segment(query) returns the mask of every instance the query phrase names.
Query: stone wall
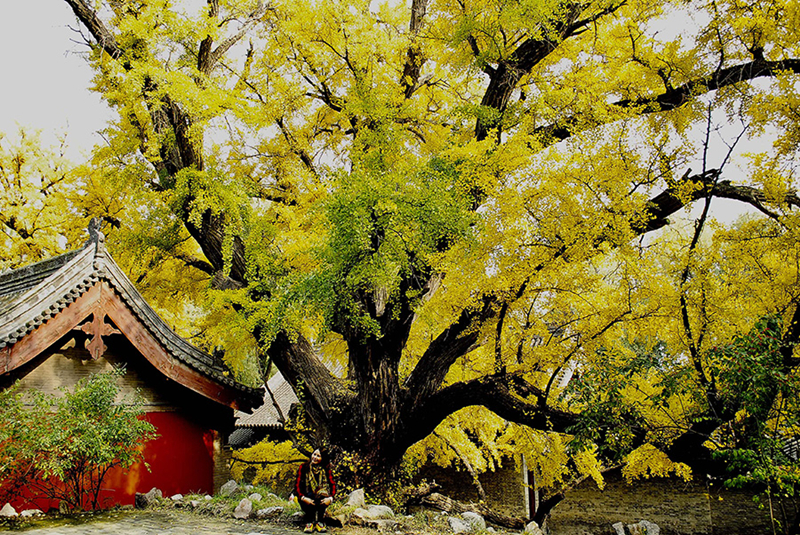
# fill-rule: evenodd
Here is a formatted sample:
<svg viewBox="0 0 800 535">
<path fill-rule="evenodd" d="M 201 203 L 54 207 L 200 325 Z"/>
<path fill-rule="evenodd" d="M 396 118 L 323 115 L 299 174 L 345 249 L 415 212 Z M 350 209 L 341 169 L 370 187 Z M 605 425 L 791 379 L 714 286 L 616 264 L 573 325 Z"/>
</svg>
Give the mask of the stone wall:
<svg viewBox="0 0 800 535">
<path fill-rule="evenodd" d="M 613 524 L 621 522 L 625 525 L 647 520 L 660 526 L 662 535 L 759 535 L 772 533 L 768 504 L 761 508 L 754 500 L 754 492 L 725 489 L 721 484 L 711 484 L 704 481 L 685 482 L 677 479 L 661 479 L 641 480 L 629 485 L 617 471 L 606 474 L 604 490 L 600 490 L 592 479 L 567 492 L 567 498 L 553 510 L 547 524 L 550 535 L 615 535 Z M 525 517 L 525 496 L 521 470 L 510 460 L 504 468 L 479 476 L 487 496 L 487 505 L 506 516 Z M 437 482 L 442 488 L 441 492 L 451 498 L 467 503 L 478 502 L 478 495 L 470 475 L 464 471 L 427 465 L 420 470 L 417 479 Z M 776 518 L 784 526 L 792 521 L 799 509 L 797 502 L 774 503 L 773 511 Z"/>
<path fill-rule="evenodd" d="M 607 476 L 604 490 L 599 490 L 593 481 L 587 481 L 567 493 L 567 497 L 554 509 L 548 522 L 551 535 L 598 535 L 615 533 L 612 524 L 619 522 L 628 525 L 644 519 L 660 526 L 662 535 L 747 535 L 772 533 L 768 508 L 760 508 L 753 500 L 753 492 L 727 490 L 718 485 L 711 485 L 700 482 L 685 483 L 679 480 L 656 479 L 641 481 L 629 486 L 617 472 Z M 793 504 L 788 504 L 787 516 L 793 517 L 795 509 Z"/>
</svg>

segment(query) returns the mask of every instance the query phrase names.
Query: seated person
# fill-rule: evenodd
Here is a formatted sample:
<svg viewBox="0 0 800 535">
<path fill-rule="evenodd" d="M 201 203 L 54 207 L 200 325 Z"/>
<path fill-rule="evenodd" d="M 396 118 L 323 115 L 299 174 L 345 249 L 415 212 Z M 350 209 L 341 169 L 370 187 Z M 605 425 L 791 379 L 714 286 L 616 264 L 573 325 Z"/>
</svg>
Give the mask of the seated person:
<svg viewBox="0 0 800 535">
<path fill-rule="evenodd" d="M 312 452 L 311 459 L 300 465 L 295 486 L 295 491 L 300 507 L 305 512 L 306 521 L 305 532 L 310 533 L 314 531 L 323 532 L 327 531 L 323 521 L 326 509 L 332 503 L 336 490 L 336 486 L 331 471 L 327 451 L 317 449 Z"/>
</svg>

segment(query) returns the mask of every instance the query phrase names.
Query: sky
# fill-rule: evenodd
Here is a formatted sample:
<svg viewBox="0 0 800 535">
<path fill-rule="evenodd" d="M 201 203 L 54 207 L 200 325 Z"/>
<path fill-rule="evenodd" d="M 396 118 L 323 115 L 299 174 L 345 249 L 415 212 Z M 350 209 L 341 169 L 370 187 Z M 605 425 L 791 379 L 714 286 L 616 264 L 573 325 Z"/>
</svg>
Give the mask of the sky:
<svg viewBox="0 0 800 535">
<path fill-rule="evenodd" d="M 0 133 L 15 134 L 20 126 L 41 130 L 45 144 L 55 143 L 59 135 L 67 133 L 68 156 L 76 161 L 102 138 L 96 134 L 114 114 L 97 94 L 90 91 L 92 71 L 80 53 L 86 48 L 75 42 L 81 38 L 72 28 L 78 28 L 71 8 L 62 0 L 0 0 L 2 7 L 0 22 L 0 50 L 4 51 L 0 64 Z"/>
</svg>

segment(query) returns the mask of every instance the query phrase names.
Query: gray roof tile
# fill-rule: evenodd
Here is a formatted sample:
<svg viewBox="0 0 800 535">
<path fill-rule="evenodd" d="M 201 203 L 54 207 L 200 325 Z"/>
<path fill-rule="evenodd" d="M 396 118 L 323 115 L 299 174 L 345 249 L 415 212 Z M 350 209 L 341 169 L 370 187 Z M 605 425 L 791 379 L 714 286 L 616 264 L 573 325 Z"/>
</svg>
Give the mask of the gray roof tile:
<svg viewBox="0 0 800 535">
<path fill-rule="evenodd" d="M 290 384 L 284 378 L 279 371 L 267 381 L 267 391 L 264 397 L 264 403 L 251 414 L 236 411 L 237 420 L 236 427 L 243 428 L 248 427 L 283 428 L 282 418 L 287 418 L 292 404 L 297 403 L 298 399 Z M 280 414 L 276 408 L 275 403 L 280 409 Z"/>
</svg>

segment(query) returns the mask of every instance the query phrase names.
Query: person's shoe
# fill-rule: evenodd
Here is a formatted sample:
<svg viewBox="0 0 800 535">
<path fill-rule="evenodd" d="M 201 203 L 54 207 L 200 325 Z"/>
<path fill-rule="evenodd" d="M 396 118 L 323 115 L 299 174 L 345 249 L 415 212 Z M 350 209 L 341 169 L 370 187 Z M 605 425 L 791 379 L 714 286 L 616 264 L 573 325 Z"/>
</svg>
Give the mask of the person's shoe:
<svg viewBox="0 0 800 535">
<path fill-rule="evenodd" d="M 313 533 L 314 531 L 314 525 L 313 523 L 309 523 L 305 526 L 304 531 L 306 533 Z"/>
<path fill-rule="evenodd" d="M 316 531 L 319 532 L 325 532 L 327 531 L 326 527 L 322 522 L 318 522 L 316 525 Z"/>
</svg>

